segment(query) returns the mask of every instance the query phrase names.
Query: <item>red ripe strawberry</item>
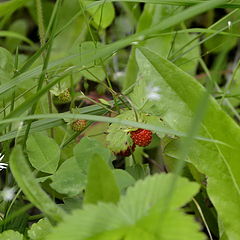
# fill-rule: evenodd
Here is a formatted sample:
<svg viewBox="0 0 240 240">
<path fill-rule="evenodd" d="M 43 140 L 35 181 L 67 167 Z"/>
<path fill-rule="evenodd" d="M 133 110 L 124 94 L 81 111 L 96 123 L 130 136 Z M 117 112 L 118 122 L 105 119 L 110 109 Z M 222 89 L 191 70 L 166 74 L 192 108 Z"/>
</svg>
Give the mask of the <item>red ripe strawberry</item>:
<svg viewBox="0 0 240 240">
<path fill-rule="evenodd" d="M 115 153 L 116 155 L 121 156 L 127 157 L 131 155 L 135 150 L 136 145 L 134 143 L 131 147 L 130 145 L 126 150 L 121 151 L 117 153 Z"/>
<path fill-rule="evenodd" d="M 152 132 L 150 130 L 142 129 L 137 129 L 136 131 L 132 131 L 130 132 L 131 136 L 132 139 L 135 144 L 142 147 L 148 146 L 151 142 L 152 138 Z"/>
<path fill-rule="evenodd" d="M 83 120 L 79 119 L 71 123 L 71 126 L 72 130 L 77 131 L 75 132 L 79 132 L 81 131 L 85 128 L 87 124 L 86 120 Z"/>
</svg>

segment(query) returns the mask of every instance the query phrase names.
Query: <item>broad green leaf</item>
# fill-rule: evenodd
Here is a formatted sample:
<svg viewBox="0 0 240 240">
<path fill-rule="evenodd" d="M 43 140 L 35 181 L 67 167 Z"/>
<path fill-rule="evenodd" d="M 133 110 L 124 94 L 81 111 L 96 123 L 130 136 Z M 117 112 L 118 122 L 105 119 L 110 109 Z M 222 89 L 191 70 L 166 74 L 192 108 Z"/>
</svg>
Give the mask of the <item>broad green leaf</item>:
<svg viewBox="0 0 240 240">
<path fill-rule="evenodd" d="M 79 53 L 79 43 L 83 41 L 86 33 L 87 23 L 84 18 L 84 16 L 78 15 L 71 23 L 71 25 L 59 34 L 56 37 L 53 42 L 53 45 L 51 53 L 51 60 L 55 60 L 61 58 L 74 54 Z M 69 1 L 63 1 L 59 10 L 59 14 L 57 24 L 57 29 L 61 29 L 66 23 L 70 21 L 73 16 L 78 14 L 82 11 L 79 4 L 79 0 L 73 0 Z M 72 74 L 75 83 L 75 78 L 77 78 L 79 82 L 80 74 L 81 73 L 77 72 Z M 79 58 L 69 62 L 68 64 L 78 65 Z M 68 87 L 70 84 L 70 77 L 66 77 L 64 80 Z"/>
<path fill-rule="evenodd" d="M 126 234 L 127 228 L 119 228 L 121 229 L 111 230 L 113 231 L 108 231 L 98 234 L 93 237 L 88 238 L 88 240 L 104 240 L 108 239 L 115 240 L 120 240 L 124 239 L 124 237 Z"/>
<path fill-rule="evenodd" d="M 60 159 L 60 149 L 56 142 L 51 138 L 42 133 L 35 133 L 30 135 L 27 141 L 27 151 L 30 163 L 31 163 L 33 167 L 40 171 L 48 173 L 54 173 L 58 167 L 58 163 Z"/>
<path fill-rule="evenodd" d="M 62 163 L 58 170 L 51 176 L 52 182 L 50 185 L 53 189 L 60 193 L 65 194 L 69 196 L 74 196 L 78 194 L 85 188 L 86 182 L 86 176 L 82 171 L 76 161 L 74 157 L 70 159 L 68 159 Z"/>
<path fill-rule="evenodd" d="M 80 140 L 80 142 L 75 146 L 74 151 L 74 155 L 77 162 L 81 170 L 85 173 L 87 173 L 89 164 L 91 159 L 92 159 L 95 154 L 99 154 L 106 162 L 109 162 L 111 155 L 110 151 L 102 145 L 100 145 L 102 144 L 93 138 L 85 137 Z"/>
<path fill-rule="evenodd" d="M 162 218 L 162 214 L 161 210 L 165 209 L 165 205 L 162 204 L 164 198 L 166 201 L 166 192 L 175 178 L 175 176 L 171 174 L 163 174 L 159 175 L 150 176 L 143 180 L 137 182 L 135 186 L 129 188 L 125 196 L 123 196 L 117 205 L 110 203 L 99 203 L 96 205 L 85 205 L 83 209 L 73 211 L 72 215 L 68 215 L 53 231 L 46 240 L 68 239 L 75 240 L 80 240 L 89 239 L 100 240 L 109 238 L 119 240 L 124 236 L 128 236 L 130 237 L 125 239 L 134 239 L 131 234 L 138 231 L 143 232 L 146 227 L 149 233 L 153 233 L 163 223 L 160 221 L 147 221 L 147 217 L 150 219 Z M 188 180 L 177 176 L 177 180 L 179 188 L 173 194 L 170 204 L 169 213 L 176 212 L 175 216 L 179 215 L 177 208 L 179 208 L 192 198 L 197 193 L 199 186 L 195 183 L 189 182 Z M 197 233 L 198 225 L 191 220 L 191 222 L 184 218 L 179 218 L 174 221 L 174 219 L 165 217 L 164 227 L 165 226 L 171 225 L 171 228 L 166 228 L 166 237 L 168 237 L 174 224 L 177 232 L 182 233 L 183 230 L 177 228 L 178 224 L 182 227 L 185 221 L 187 222 L 186 228 L 191 227 L 191 229 L 185 230 L 189 233 L 189 237 L 184 235 L 185 239 L 191 239 L 191 236 L 198 237 L 195 239 L 204 239 L 202 234 Z M 158 211 L 154 211 L 156 207 Z M 150 227 L 154 224 L 154 228 Z M 135 238 L 139 240 L 143 238 Z"/>
<path fill-rule="evenodd" d="M 122 197 L 118 205 L 120 209 L 124 212 L 128 213 L 128 217 L 129 221 L 134 222 L 138 221 L 142 217 L 143 217 L 149 209 L 157 204 L 158 208 L 163 210 L 165 208 L 166 198 L 168 195 L 174 176 L 173 174 L 161 174 L 159 175 L 155 175 L 151 177 L 148 177 L 142 180 L 137 181 L 133 187 L 129 187 L 125 196 Z M 171 209 L 176 209 L 183 205 L 187 202 L 190 201 L 192 196 L 197 193 L 199 187 L 197 183 L 191 182 L 184 178 L 178 178 L 177 185 L 172 197 L 172 200 L 168 199 L 169 203 Z"/>
<path fill-rule="evenodd" d="M 104 29 L 111 25 L 112 21 L 113 21 L 115 16 L 115 12 L 114 7 L 112 3 L 108 1 L 106 1 L 101 5 L 92 7 L 87 9 L 88 13 L 90 14 L 92 18 L 93 24 L 96 28 L 97 30 L 100 26 L 100 28 Z M 85 0 L 86 4 L 92 3 L 92 1 L 86 1 Z"/>
<path fill-rule="evenodd" d="M 118 186 L 121 191 L 123 191 L 130 186 L 134 184 L 136 180 L 126 171 L 121 169 L 114 169 L 113 172 L 114 175 Z"/>
<path fill-rule="evenodd" d="M 41 219 L 36 223 L 34 223 L 28 231 L 28 235 L 31 240 L 44 240 L 47 235 L 51 232 L 52 226 L 49 221 L 48 219 L 44 218 L 42 219 Z"/>
<path fill-rule="evenodd" d="M 117 185 L 116 180 L 110 168 L 107 164 L 106 161 L 98 154 L 94 154 L 90 162 L 89 167 L 87 179 L 87 184 L 85 194 L 84 203 L 86 204 L 90 204 L 90 203 L 94 204 L 98 202 L 111 202 L 115 203 L 118 202 L 120 196 L 119 189 Z"/>
<path fill-rule="evenodd" d="M 62 220 L 63 216 L 65 216 L 65 212 L 54 203 L 50 198 L 41 188 L 33 174 L 30 169 L 30 168 L 27 163 L 24 155 L 22 151 L 21 146 L 17 145 L 13 150 L 10 156 L 10 168 L 13 175 L 18 185 L 24 193 L 29 200 L 38 208 L 50 218 L 56 221 L 58 221 Z"/>
<path fill-rule="evenodd" d="M 27 22 L 23 20 L 19 19 L 21 20 L 17 20 L 9 27 L 9 31 L 16 33 L 16 35 L 19 35 L 23 37 L 19 38 L 7 38 L 5 41 L 6 47 L 9 51 L 14 52 L 17 46 L 21 45 L 21 40 L 24 39 L 28 40 L 28 42 L 32 43 L 28 39 L 24 37 L 26 35 L 27 31 Z"/>
<path fill-rule="evenodd" d="M 80 240 L 87 239 L 95 235 L 103 232 L 107 230 L 113 230 L 125 225 L 125 220 L 115 204 L 111 203 L 101 203 L 101 202 L 96 205 L 85 205 L 83 209 L 74 210 L 71 215 L 67 215 L 64 219 L 64 221 L 54 228 L 51 234 L 47 238 L 46 240 L 68 239 L 75 240 Z"/>
<path fill-rule="evenodd" d="M 13 57 L 9 51 L 8 51 L 4 48 L 0 47 L 0 70 L 1 72 L 9 74 L 9 76 L 11 76 L 13 72 L 14 68 L 14 64 Z M 2 80 L 1 79 L 0 83 L 3 84 Z"/>
<path fill-rule="evenodd" d="M 81 196 L 74 196 L 76 197 L 63 198 L 64 206 L 63 206 L 66 211 L 71 212 L 76 209 L 81 209 L 83 204 L 83 197 Z"/>
<path fill-rule="evenodd" d="M 201 240 L 207 239 L 201 231 L 200 233 L 200 227 L 195 221 L 193 216 L 187 215 L 180 211 L 173 210 L 161 215 L 161 217 L 154 211 L 148 216 L 145 217 L 137 223 L 137 226 L 127 235 L 126 240 L 140 239 L 165 240 L 184 240 L 188 239 Z M 141 235 L 146 237 L 142 238 Z"/>
<path fill-rule="evenodd" d="M 240 144 L 238 140 L 240 137 L 240 130 L 238 125 L 222 110 L 214 99 L 210 98 L 206 115 L 205 115 L 200 132 L 201 136 L 205 136 L 211 138 L 227 143 L 227 145 L 200 141 L 195 141 L 190 151 L 188 159 L 198 170 L 207 176 L 207 191 L 211 200 L 218 212 L 218 216 L 222 222 L 229 239 L 240 239 L 240 227 L 238 219 L 240 218 L 240 176 L 238 172 L 239 166 L 239 154 Z M 145 80 L 151 82 L 154 78 L 161 89 L 161 99 L 157 102 L 155 107 L 162 113 L 161 117 L 166 121 L 168 125 L 174 129 L 183 131 L 188 128 L 197 105 L 205 90 L 197 81 L 170 62 L 148 50 L 142 48 L 138 55 L 138 62 L 141 66 L 141 73 Z M 174 154 L 178 155 L 177 150 Z M 224 129 L 227 130 L 228 135 Z"/>
<path fill-rule="evenodd" d="M 86 68 L 90 68 L 88 71 L 86 70 L 81 71 L 81 74 L 87 79 L 98 82 L 101 81 L 103 81 L 105 78 L 105 73 L 102 66 L 100 61 L 90 61 L 89 63 L 85 65 Z M 102 45 L 98 42 L 95 43 L 91 41 L 87 41 L 82 43 L 81 44 L 78 49 L 78 50 L 80 54 L 78 61 L 75 62 L 78 64 L 83 65 L 89 57 L 90 60 L 96 53 L 98 48 Z"/>
<path fill-rule="evenodd" d="M 128 172 L 132 175 L 130 176 L 133 176 L 135 180 L 143 179 L 144 177 L 148 175 L 149 171 L 148 173 L 142 164 L 135 164 L 135 165 L 127 167 L 126 170 Z"/>
<path fill-rule="evenodd" d="M 130 146 L 134 143 L 133 142 L 128 131 L 128 126 L 124 125 L 126 126 L 116 123 L 112 123 L 109 127 L 107 131 L 108 133 L 106 139 L 108 143 L 108 146 L 111 151 L 115 153 L 119 153 L 120 151 L 124 151 Z M 116 118 L 121 119 L 129 120 L 133 120 L 134 121 L 135 119 L 133 111 L 124 111 L 123 113 L 118 115 Z"/>
<path fill-rule="evenodd" d="M 3 240 L 24 240 L 23 235 L 16 231 L 11 230 L 7 230 L 0 234 L 0 239 Z"/>
</svg>

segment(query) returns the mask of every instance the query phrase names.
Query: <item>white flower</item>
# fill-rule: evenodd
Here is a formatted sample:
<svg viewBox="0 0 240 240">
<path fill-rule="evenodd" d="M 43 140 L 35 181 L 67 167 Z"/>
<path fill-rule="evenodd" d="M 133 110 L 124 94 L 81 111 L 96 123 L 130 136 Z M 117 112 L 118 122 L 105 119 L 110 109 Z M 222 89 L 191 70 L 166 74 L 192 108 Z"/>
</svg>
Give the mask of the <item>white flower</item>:
<svg viewBox="0 0 240 240">
<path fill-rule="evenodd" d="M 4 155 L 0 153 L 0 171 L 7 168 L 8 164 L 6 163 L 1 163 L 2 159 L 3 161 Z"/>
<path fill-rule="evenodd" d="M 2 197 L 4 201 L 10 201 L 14 198 L 15 194 L 15 187 L 10 188 L 8 187 L 4 187 L 4 188 L 1 193 Z"/>
<path fill-rule="evenodd" d="M 122 77 L 126 74 L 123 72 L 119 71 L 115 73 L 114 74 L 114 79 L 117 79 Z"/>
<path fill-rule="evenodd" d="M 232 24 L 232 22 L 230 21 L 228 21 L 228 28 L 230 31 Z"/>
<path fill-rule="evenodd" d="M 147 93 L 147 98 L 150 100 L 159 100 L 161 98 L 160 91 L 160 87 L 158 86 L 149 85 L 146 89 Z"/>
</svg>

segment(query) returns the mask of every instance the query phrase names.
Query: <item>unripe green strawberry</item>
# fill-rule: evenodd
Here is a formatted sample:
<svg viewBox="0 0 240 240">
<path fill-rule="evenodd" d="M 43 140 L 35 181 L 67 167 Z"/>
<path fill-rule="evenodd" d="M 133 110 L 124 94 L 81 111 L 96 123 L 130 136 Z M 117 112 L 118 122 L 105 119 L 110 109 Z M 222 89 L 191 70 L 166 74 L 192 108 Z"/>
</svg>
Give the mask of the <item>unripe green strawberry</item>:
<svg viewBox="0 0 240 240">
<path fill-rule="evenodd" d="M 69 89 L 66 89 L 62 91 L 56 91 L 56 93 L 54 93 L 54 95 L 53 100 L 55 104 L 63 104 L 71 102 L 71 95 Z"/>
<path fill-rule="evenodd" d="M 136 131 L 132 131 L 130 132 L 131 136 L 132 139 L 135 144 L 142 147 L 148 146 L 151 142 L 152 138 L 152 132 L 150 130 L 142 129 L 137 129 Z"/>
<path fill-rule="evenodd" d="M 71 126 L 72 130 L 77 131 L 75 132 L 79 132 L 81 131 L 86 127 L 87 123 L 87 122 L 88 121 L 79 119 L 71 123 Z"/>
<path fill-rule="evenodd" d="M 67 103 L 71 101 L 71 95 L 69 89 L 67 89 L 65 90 L 58 95 L 58 100 L 60 104 L 62 104 Z"/>
</svg>

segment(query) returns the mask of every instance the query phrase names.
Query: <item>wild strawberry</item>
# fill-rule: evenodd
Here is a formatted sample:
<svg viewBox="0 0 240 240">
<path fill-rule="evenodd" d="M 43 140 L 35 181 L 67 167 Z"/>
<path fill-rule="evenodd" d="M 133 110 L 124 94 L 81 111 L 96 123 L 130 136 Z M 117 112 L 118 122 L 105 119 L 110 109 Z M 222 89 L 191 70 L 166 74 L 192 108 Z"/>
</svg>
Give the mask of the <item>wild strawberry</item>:
<svg viewBox="0 0 240 240">
<path fill-rule="evenodd" d="M 79 132 L 81 131 L 86 127 L 87 123 L 87 121 L 85 120 L 78 119 L 71 123 L 71 126 L 72 130 L 77 131 L 75 132 Z"/>
<path fill-rule="evenodd" d="M 136 131 L 132 131 L 130 132 L 131 136 L 132 139 L 135 144 L 142 147 L 148 146 L 151 142 L 152 138 L 152 132 L 150 130 L 142 129 L 137 129 Z"/>
<path fill-rule="evenodd" d="M 58 95 L 58 100 L 60 104 L 62 104 L 67 103 L 71 101 L 71 95 L 69 89 L 67 89 L 65 90 Z"/>
<path fill-rule="evenodd" d="M 54 95 L 53 98 L 54 103 L 58 105 L 59 104 L 63 104 L 71 102 L 71 95 L 69 89 L 64 89 L 66 90 L 53 90 L 51 91 L 53 94 Z"/>
<path fill-rule="evenodd" d="M 117 153 L 115 153 L 115 155 L 127 157 L 131 155 L 135 150 L 136 145 L 134 144 L 131 146 L 127 146 L 129 147 L 125 150 L 123 150 Z"/>
</svg>

